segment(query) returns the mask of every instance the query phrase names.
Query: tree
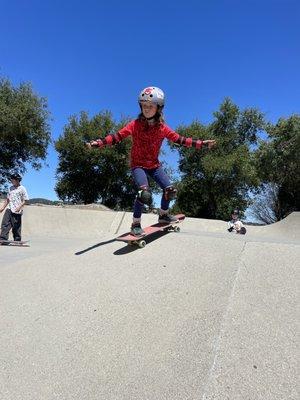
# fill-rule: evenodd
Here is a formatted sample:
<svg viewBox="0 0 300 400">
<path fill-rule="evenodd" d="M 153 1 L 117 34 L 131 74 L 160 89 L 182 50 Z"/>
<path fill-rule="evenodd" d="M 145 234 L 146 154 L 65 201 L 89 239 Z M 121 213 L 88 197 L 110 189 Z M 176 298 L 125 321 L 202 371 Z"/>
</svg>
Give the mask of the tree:
<svg viewBox="0 0 300 400">
<path fill-rule="evenodd" d="M 84 143 L 98 137 L 103 137 L 120 129 L 128 121 L 124 120 L 118 124 L 112 120 L 112 116 L 110 112 L 103 112 L 96 115 L 90 119 L 86 112 L 81 112 L 79 116 L 74 116 L 70 117 L 68 125 L 64 128 L 64 132 L 55 143 L 55 147 L 59 155 L 59 164 L 57 170 L 57 183 L 55 189 L 59 198 L 65 200 L 76 202 L 91 203 L 96 201 L 100 201 L 108 207 L 126 209 L 132 206 L 135 195 L 136 194 L 129 169 L 128 156 L 130 144 L 130 139 L 127 139 L 112 147 L 99 148 L 88 150 Z"/>
<path fill-rule="evenodd" d="M 269 123 L 266 128 L 269 137 L 267 141 L 261 142 L 259 147 L 255 155 L 256 166 L 260 178 L 265 185 L 269 184 L 277 186 L 277 197 L 276 201 L 277 207 L 276 220 L 280 220 L 286 216 L 291 212 L 300 210 L 300 160 L 299 156 L 300 152 L 300 115 L 293 115 L 288 118 L 280 118 L 275 125 Z"/>
<path fill-rule="evenodd" d="M 205 149 L 199 150 L 192 148 L 187 149 L 182 147 L 179 150 L 179 168 L 182 180 L 178 183 L 179 192 L 174 211 L 181 211 L 190 216 L 196 217 L 226 219 L 230 216 L 231 209 L 238 207 L 242 211 L 246 209 L 250 201 L 249 189 L 259 184 L 253 160 L 251 146 L 256 145 L 258 132 L 264 128 L 264 118 L 262 113 L 256 109 L 249 108 L 242 111 L 229 99 L 225 99 L 218 111 L 214 113 L 215 120 L 206 127 L 197 121 L 193 122 L 190 126 L 181 126 L 176 130 L 184 136 L 189 136 L 194 138 L 213 139 L 217 140 L 217 145 L 214 149 L 209 151 Z"/>
<path fill-rule="evenodd" d="M 42 166 L 40 161 L 46 159 L 46 153 L 50 140 L 50 129 L 48 123 L 49 113 L 46 99 L 34 93 L 30 83 L 23 83 L 16 87 L 13 86 L 8 79 L 1 78 L 0 81 L 0 187 L 8 178 L 11 171 L 23 174 L 26 170 L 26 163 L 30 163 L 33 168 L 38 169 Z"/>
<path fill-rule="evenodd" d="M 255 191 L 255 196 L 252 204 L 250 207 L 250 212 L 257 222 L 260 222 L 264 224 L 272 224 L 280 219 L 280 205 L 278 199 L 278 188 L 276 184 L 270 183 L 268 184 L 262 184 L 259 189 Z"/>
</svg>

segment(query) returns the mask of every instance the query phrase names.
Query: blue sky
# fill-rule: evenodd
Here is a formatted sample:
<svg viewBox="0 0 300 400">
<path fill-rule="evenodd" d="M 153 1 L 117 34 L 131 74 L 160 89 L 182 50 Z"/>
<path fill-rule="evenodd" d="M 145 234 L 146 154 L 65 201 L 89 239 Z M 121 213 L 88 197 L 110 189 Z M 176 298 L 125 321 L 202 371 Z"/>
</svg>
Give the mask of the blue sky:
<svg viewBox="0 0 300 400">
<path fill-rule="evenodd" d="M 299 0 L 207 1 L 163 1 L 123 1 L 69 0 L 21 1 L 1 1 L 0 46 L 0 75 L 7 77 L 16 85 L 23 81 L 31 82 L 36 93 L 47 98 L 51 115 L 51 127 L 53 140 L 57 139 L 71 115 L 77 114 L 82 110 L 88 111 L 91 116 L 102 110 L 110 110 L 117 121 L 123 116 L 135 117 L 138 112 L 137 97 L 140 90 L 149 85 L 160 86 L 166 94 L 165 114 L 167 123 L 174 129 L 181 124 L 189 124 L 195 119 L 208 124 L 224 98 L 229 96 L 241 108 L 250 106 L 260 108 L 271 122 L 275 122 L 281 116 L 285 117 L 300 111 L 300 4 Z M 50 146 L 46 165 L 37 173 L 29 168 L 23 180 L 31 198 L 38 197 L 57 199 L 54 190 L 57 159 L 54 149 Z M 166 153 L 166 162 L 176 169 L 177 161 L 174 153 Z"/>
</svg>

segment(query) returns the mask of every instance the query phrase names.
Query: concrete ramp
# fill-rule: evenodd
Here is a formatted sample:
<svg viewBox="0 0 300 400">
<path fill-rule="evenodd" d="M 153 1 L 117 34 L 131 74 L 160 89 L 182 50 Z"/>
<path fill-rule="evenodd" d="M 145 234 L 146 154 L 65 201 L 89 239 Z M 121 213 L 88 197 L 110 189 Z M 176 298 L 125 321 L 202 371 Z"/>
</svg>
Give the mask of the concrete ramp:
<svg viewBox="0 0 300 400">
<path fill-rule="evenodd" d="M 299 344 L 299 262 L 300 256 L 299 213 L 294 213 L 285 221 L 266 227 L 249 227 L 246 236 L 228 234 L 226 222 L 188 218 L 181 225 L 181 233 L 162 233 L 149 239 L 145 248 L 141 249 L 115 241 L 116 236 L 128 230 L 132 217 L 131 213 L 27 206 L 24 216 L 24 239 L 31 239 L 31 248 L 0 247 L 0 400 L 75 400 L 248 400 L 295 400 L 299 398 L 299 362 L 297 357 Z M 155 222 L 156 216 L 144 214 L 143 225 Z"/>
<path fill-rule="evenodd" d="M 270 225 L 259 227 L 255 227 L 254 231 L 257 236 L 282 238 L 283 240 L 287 240 L 300 241 L 300 212 L 293 212 L 284 219 L 280 221 Z"/>
<path fill-rule="evenodd" d="M 96 237 L 105 232 L 117 230 L 120 222 L 124 213 L 122 212 L 90 210 L 86 210 L 58 207 L 32 206 L 28 206 L 25 208 L 24 219 L 24 235 L 29 237 L 33 235 L 35 236 L 58 237 L 67 237 L 74 238 L 91 236 L 89 237 Z"/>
<path fill-rule="evenodd" d="M 23 226 L 24 235 L 29 237 L 33 235 L 52 237 L 64 237 L 77 238 L 98 235 L 107 232 L 115 234 L 127 231 L 131 225 L 132 217 L 131 213 L 111 211 L 91 210 L 84 210 L 77 208 L 72 208 L 41 206 L 28 206 L 25 210 Z M 285 240 L 300 240 L 300 212 L 294 212 L 282 221 L 266 226 L 249 226 L 247 236 L 258 240 L 267 238 L 276 240 L 280 239 Z M 194 232 L 226 234 L 227 223 L 225 221 L 191 218 L 187 218 L 189 225 L 189 230 Z M 153 214 L 145 214 L 143 217 L 143 224 L 148 225 L 156 222 L 157 217 Z"/>
</svg>

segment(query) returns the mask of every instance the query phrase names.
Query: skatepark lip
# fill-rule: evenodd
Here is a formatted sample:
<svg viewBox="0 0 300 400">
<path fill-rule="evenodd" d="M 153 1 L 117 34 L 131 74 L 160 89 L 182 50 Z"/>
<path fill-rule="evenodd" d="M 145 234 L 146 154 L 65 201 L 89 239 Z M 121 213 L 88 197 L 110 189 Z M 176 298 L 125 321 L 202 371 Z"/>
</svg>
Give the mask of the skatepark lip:
<svg viewBox="0 0 300 400">
<path fill-rule="evenodd" d="M 83 209 L 70 207 L 65 208 L 54 206 L 29 206 L 25 208 L 23 223 L 23 232 L 24 238 L 28 239 L 32 236 L 60 237 L 64 238 L 69 237 L 96 237 L 106 232 L 118 236 L 128 231 L 131 224 L 132 214 L 129 212 L 105 210 L 92 210 L 88 208 Z M 300 212 L 294 212 L 283 220 L 273 224 L 264 226 L 247 226 L 247 233 L 244 239 L 248 238 L 252 240 L 256 237 L 259 240 L 268 239 L 298 242 L 300 235 Z M 192 218 L 186 218 L 183 226 L 191 230 L 206 233 L 212 233 L 227 234 L 227 221 Z M 154 214 L 143 214 L 142 222 L 143 226 L 150 225 L 157 222 L 157 216 Z"/>
</svg>

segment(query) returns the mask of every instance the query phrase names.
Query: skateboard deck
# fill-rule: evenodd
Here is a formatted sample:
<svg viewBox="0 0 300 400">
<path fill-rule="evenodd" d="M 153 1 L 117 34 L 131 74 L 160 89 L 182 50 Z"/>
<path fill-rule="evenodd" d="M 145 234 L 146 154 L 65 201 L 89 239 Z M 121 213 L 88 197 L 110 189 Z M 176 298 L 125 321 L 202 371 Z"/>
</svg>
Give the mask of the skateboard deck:
<svg viewBox="0 0 300 400">
<path fill-rule="evenodd" d="M 12 246 L 29 247 L 30 245 L 29 246 L 29 241 L 21 241 L 5 240 L 0 240 L 0 245 Z"/>
<path fill-rule="evenodd" d="M 128 243 L 128 245 L 137 245 L 141 248 L 145 247 L 146 243 L 145 238 L 157 232 L 162 231 L 172 231 L 179 232 L 181 228 L 177 225 L 180 223 L 185 219 L 185 215 L 183 214 L 178 214 L 174 216 L 177 218 L 177 221 L 167 224 L 169 223 L 158 223 L 148 226 L 144 228 L 143 229 L 145 233 L 143 235 L 139 236 L 135 236 L 133 235 L 129 232 L 123 234 L 116 238 L 116 240 L 121 241 Z"/>
<path fill-rule="evenodd" d="M 245 235 L 247 231 L 245 227 L 240 227 L 242 228 L 238 231 L 237 231 L 232 227 L 226 230 L 229 231 L 227 232 L 234 233 L 244 235 Z"/>
</svg>

